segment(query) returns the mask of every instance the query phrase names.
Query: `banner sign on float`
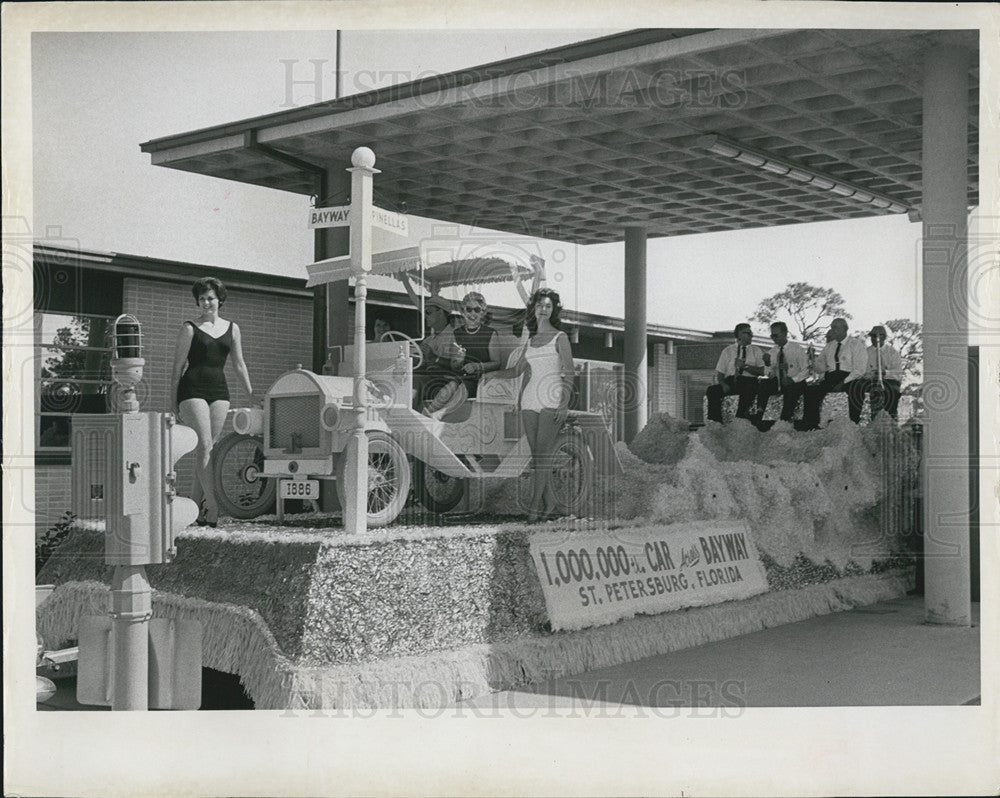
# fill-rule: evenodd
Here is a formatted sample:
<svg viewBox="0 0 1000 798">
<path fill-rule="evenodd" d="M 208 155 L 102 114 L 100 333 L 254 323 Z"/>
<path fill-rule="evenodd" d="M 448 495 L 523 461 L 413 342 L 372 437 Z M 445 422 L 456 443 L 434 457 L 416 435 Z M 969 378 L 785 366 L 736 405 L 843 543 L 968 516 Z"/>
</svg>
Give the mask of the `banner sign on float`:
<svg viewBox="0 0 1000 798">
<path fill-rule="evenodd" d="M 645 528 L 543 533 L 531 536 L 530 549 L 541 584 L 552 629 L 570 630 L 613 623 L 640 614 L 653 614 L 754 596 L 768 591 L 766 575 L 749 531 L 743 525 L 723 525 L 713 522 L 694 522 Z"/>
</svg>

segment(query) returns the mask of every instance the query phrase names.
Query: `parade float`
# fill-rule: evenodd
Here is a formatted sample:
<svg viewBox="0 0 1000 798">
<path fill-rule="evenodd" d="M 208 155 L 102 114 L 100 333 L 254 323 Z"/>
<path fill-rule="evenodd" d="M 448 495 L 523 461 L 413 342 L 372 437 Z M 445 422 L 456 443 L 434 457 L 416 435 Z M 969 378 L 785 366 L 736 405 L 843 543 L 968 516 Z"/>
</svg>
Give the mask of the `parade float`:
<svg viewBox="0 0 1000 798">
<path fill-rule="evenodd" d="M 395 525 L 351 536 L 342 530 L 339 518 L 312 514 L 226 522 L 217 529 L 191 527 L 176 539 L 177 555 L 170 564 L 150 566 L 154 617 L 201 623 L 203 665 L 238 675 L 257 709 L 331 709 L 447 705 L 486 693 L 663 653 L 902 595 L 912 583 L 905 537 L 914 532 L 905 504 L 913 500 L 914 458 L 907 432 L 883 419 L 863 428 L 840 418 L 821 431 L 803 434 L 779 428 L 765 434 L 742 422 L 688 432 L 687 425 L 661 415 L 653 419 L 629 449 L 620 445 L 621 476 L 600 482 L 592 497 L 591 515 L 531 526 L 509 514 L 522 480 L 508 477 L 486 488 L 480 512 L 460 515 L 445 526 L 415 525 L 405 511 Z M 107 612 L 110 570 L 103 562 L 103 532 L 79 526 L 47 563 L 39 579 L 58 585 L 38 610 L 39 632 L 51 649 L 74 643 L 82 617 Z"/>
<path fill-rule="evenodd" d="M 86 628 L 128 624 L 158 622 L 161 635 L 193 629 L 201 665 L 236 675 L 257 709 L 341 710 L 377 707 L 441 707 L 499 690 L 663 653 L 902 595 L 913 579 L 905 544 L 912 533 L 916 458 L 909 435 L 882 415 L 863 428 L 837 417 L 824 430 L 799 434 L 780 421 L 766 434 L 741 421 L 690 431 L 688 423 L 656 415 L 628 446 L 612 443 L 600 415 L 571 412 L 556 449 L 555 482 L 564 519 L 528 525 L 517 510 L 527 477 L 528 453 L 517 419 L 517 385 L 497 384 L 438 422 L 411 410 L 412 373 L 418 350 L 409 339 L 348 346 L 335 376 L 294 368 L 270 386 L 261 409 L 235 414 L 237 445 L 220 445 L 216 468 L 233 469 L 223 490 L 242 517 L 172 533 L 183 507 L 173 495 L 172 454 L 157 472 L 120 457 L 121 474 L 102 460 L 103 483 L 74 456 L 75 496 L 78 521 L 37 577 L 55 588 L 36 607 L 37 631 L 48 650 L 75 645 Z M 355 160 L 351 255 L 311 265 L 311 281 L 356 278 L 355 341 L 364 341 L 365 276 L 380 269 L 432 287 L 411 252 L 373 258 L 364 230 L 374 160 L 369 151 Z M 163 479 L 179 512 L 158 519 L 152 552 L 121 541 L 141 527 L 122 505 L 125 523 L 108 511 L 119 481 L 139 474 L 154 495 Z M 286 513 L 286 499 L 317 499 L 320 480 L 335 483 L 340 512 Z M 477 281 L 454 263 L 438 273 Z M 441 515 L 457 498 L 464 498 L 462 513 Z M 140 571 L 147 592 L 127 593 Z M 517 280 L 531 268 L 515 264 L 508 272 Z M 279 513 L 262 515 L 277 495 Z M 103 512 L 85 512 L 88 502 L 100 504 Z"/>
</svg>

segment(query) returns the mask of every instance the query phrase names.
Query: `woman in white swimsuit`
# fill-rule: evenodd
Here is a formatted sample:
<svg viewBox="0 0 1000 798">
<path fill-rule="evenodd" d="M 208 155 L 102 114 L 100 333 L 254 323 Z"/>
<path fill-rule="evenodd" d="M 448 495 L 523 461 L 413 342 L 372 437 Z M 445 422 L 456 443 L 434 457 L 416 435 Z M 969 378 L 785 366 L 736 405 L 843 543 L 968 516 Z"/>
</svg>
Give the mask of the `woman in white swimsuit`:
<svg viewBox="0 0 1000 798">
<path fill-rule="evenodd" d="M 559 329 L 559 314 L 562 308 L 558 293 L 544 287 L 532 294 L 527 311 L 530 337 L 517 363 L 512 367 L 490 376 L 508 377 L 529 371 L 529 377 L 522 390 L 520 401 L 522 422 L 532 454 L 533 482 L 532 498 L 528 510 L 528 520 L 532 522 L 548 517 L 557 509 L 550 483 L 556 438 L 567 416 L 573 384 L 573 363 L 570 343 L 566 334 Z"/>
</svg>

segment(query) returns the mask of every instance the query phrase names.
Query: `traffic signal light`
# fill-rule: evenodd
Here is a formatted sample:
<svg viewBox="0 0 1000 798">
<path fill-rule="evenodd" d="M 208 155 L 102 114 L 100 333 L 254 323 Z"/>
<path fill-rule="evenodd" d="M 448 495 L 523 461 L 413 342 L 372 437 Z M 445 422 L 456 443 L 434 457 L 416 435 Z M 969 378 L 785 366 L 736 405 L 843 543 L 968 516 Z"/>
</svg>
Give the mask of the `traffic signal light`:
<svg viewBox="0 0 1000 798">
<path fill-rule="evenodd" d="M 159 495 L 158 505 L 161 515 L 159 527 L 162 536 L 161 553 L 163 557 L 162 562 L 168 562 L 173 558 L 175 550 L 173 542 L 175 533 L 183 530 L 195 522 L 199 512 L 199 507 L 192 499 L 176 495 L 176 462 L 184 455 L 194 450 L 197 444 L 197 434 L 194 429 L 177 423 L 173 415 L 164 413 L 161 425 L 161 445 L 162 481 L 163 489 Z"/>
<path fill-rule="evenodd" d="M 197 436 L 193 429 L 176 423 L 172 414 L 159 412 L 136 412 L 113 416 L 75 415 L 72 434 L 73 512 L 81 519 L 103 519 L 105 523 L 105 562 L 111 565 L 143 565 L 169 562 L 173 555 L 174 535 L 194 522 L 199 511 L 195 501 L 176 495 L 176 461 L 197 446 Z"/>
</svg>

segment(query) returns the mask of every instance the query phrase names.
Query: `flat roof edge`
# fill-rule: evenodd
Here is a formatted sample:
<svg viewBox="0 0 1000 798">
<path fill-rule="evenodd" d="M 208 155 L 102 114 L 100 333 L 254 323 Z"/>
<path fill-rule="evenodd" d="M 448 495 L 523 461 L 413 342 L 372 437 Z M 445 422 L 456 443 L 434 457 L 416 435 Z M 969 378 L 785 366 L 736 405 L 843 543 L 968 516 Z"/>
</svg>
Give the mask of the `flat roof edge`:
<svg viewBox="0 0 1000 798">
<path fill-rule="evenodd" d="M 236 134 L 272 123 L 289 124 L 327 115 L 365 108 L 467 85 L 469 75 L 479 81 L 500 78 L 521 72 L 602 55 L 618 51 L 685 37 L 714 30 L 705 28 L 649 28 L 637 29 L 467 68 L 341 98 L 314 103 L 302 108 L 275 112 L 234 122 L 156 138 L 139 144 L 141 152 L 152 153 Z"/>
</svg>

